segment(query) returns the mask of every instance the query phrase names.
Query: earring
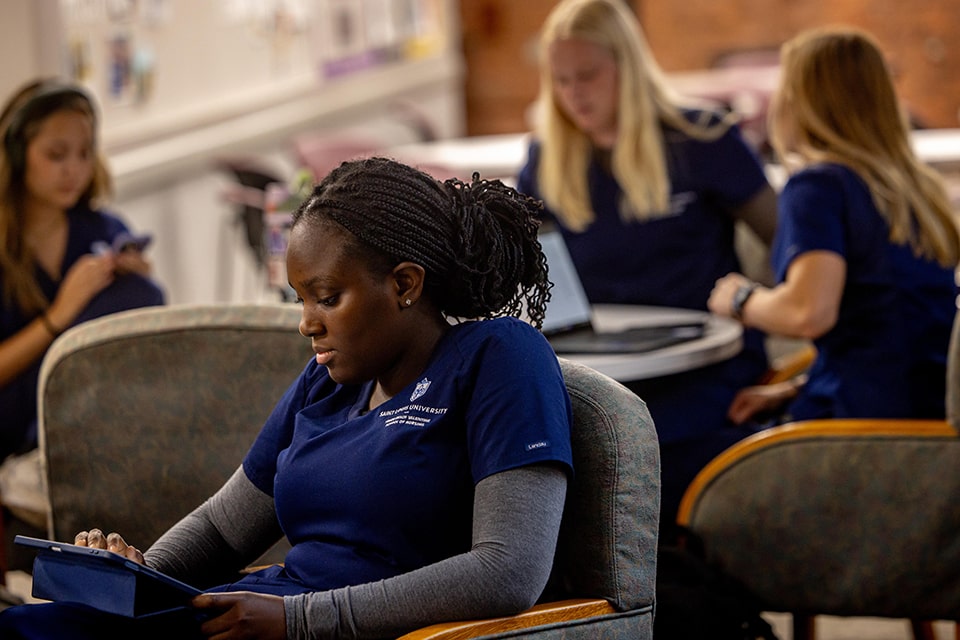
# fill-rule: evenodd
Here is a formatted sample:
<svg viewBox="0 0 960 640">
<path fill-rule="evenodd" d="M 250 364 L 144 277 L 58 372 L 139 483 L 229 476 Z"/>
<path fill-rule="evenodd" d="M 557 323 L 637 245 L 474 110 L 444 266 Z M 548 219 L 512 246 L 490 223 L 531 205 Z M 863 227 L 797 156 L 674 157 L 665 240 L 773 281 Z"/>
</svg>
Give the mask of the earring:
<svg viewBox="0 0 960 640">
<path fill-rule="evenodd" d="M 412 304 L 412 300 L 410 298 L 406 298 L 408 299 L 405 299 L 405 304 L 406 306 L 410 306 Z"/>
</svg>

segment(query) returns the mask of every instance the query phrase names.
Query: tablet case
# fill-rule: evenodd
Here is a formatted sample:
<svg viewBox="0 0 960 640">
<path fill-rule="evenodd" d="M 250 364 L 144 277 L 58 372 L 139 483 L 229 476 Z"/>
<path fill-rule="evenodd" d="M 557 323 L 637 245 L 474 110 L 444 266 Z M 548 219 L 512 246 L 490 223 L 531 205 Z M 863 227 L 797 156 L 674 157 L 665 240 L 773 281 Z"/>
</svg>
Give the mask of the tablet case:
<svg viewBox="0 0 960 640">
<path fill-rule="evenodd" d="M 37 552 L 33 567 L 33 596 L 45 600 L 71 602 L 87 605 L 99 610 L 129 617 L 140 618 L 185 608 L 192 597 L 199 594 L 200 590 L 113 552 L 17 535 L 15 543 L 34 548 Z"/>
</svg>

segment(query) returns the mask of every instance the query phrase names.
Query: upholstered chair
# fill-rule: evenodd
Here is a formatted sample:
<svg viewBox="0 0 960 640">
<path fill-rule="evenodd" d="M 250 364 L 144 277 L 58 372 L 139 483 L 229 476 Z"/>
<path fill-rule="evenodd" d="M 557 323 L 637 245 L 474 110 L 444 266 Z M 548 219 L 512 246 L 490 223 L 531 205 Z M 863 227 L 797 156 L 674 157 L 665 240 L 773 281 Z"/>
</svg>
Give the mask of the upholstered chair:
<svg viewBox="0 0 960 640">
<path fill-rule="evenodd" d="M 572 442 L 575 476 L 569 488 L 551 582 L 544 603 L 521 615 L 497 619 L 440 624 L 402 636 L 402 640 L 462 640 L 468 638 L 518 638 L 542 640 L 640 640 L 652 638 L 659 506 L 659 452 L 654 425 L 644 402 L 614 380 L 578 363 L 561 359 L 561 365 L 574 410 Z"/>
<path fill-rule="evenodd" d="M 701 538 L 707 557 L 760 597 L 767 610 L 793 613 L 795 639 L 814 638 L 813 617 L 819 614 L 903 618 L 912 620 L 915 637 L 930 637 L 930 620 L 960 620 L 960 437 L 960 315 L 955 322 L 948 361 L 947 392 L 947 420 L 823 420 L 798 422 L 769 429 L 738 443 L 714 459 L 693 481 L 681 504 L 677 521 Z"/>
<path fill-rule="evenodd" d="M 176 305 L 125 312 L 90 321 L 66 333 L 52 345 L 41 367 L 39 397 L 40 451 L 49 502 L 48 537 L 71 542 L 76 532 L 93 526 L 122 532 L 130 543 L 145 549 L 176 521 L 208 497 L 234 472 L 274 405 L 313 355 L 310 343 L 297 332 L 301 309 L 294 304 L 244 305 Z"/>
<path fill-rule="evenodd" d="M 90 322 L 65 334 L 52 346 L 41 371 L 41 447 L 50 506 L 48 531 L 52 539 L 71 541 L 76 532 L 94 525 L 122 532 L 131 543 L 144 548 L 183 515 L 211 494 L 234 470 L 276 401 L 312 355 L 309 342 L 296 332 L 300 309 L 294 305 L 205 305 L 180 307 L 174 306 L 122 313 Z M 542 604 L 519 616 L 493 620 L 442 624 L 407 635 L 407 640 L 430 638 L 509 637 L 567 640 L 602 638 L 640 640 L 652 638 L 659 504 L 659 452 L 653 423 L 643 401 L 613 380 L 585 366 L 561 360 L 574 411 L 573 446 L 575 474 L 569 486 L 553 573 Z M 281 560 L 278 549 L 263 561 Z"/>
</svg>

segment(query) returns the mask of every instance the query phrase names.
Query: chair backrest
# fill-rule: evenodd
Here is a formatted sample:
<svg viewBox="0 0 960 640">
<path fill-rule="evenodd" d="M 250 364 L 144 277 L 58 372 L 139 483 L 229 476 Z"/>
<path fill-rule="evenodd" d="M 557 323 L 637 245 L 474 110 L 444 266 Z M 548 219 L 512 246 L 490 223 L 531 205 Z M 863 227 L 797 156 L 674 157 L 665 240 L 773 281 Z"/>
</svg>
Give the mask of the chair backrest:
<svg viewBox="0 0 960 640">
<path fill-rule="evenodd" d="M 741 441 L 714 459 L 694 480 L 681 503 L 678 521 L 702 538 L 709 558 L 765 601 L 766 608 L 804 614 L 899 617 L 923 620 L 960 619 L 960 510 L 956 505 L 960 490 L 960 438 L 956 437 L 960 410 L 960 314 L 955 319 L 948 360 L 946 405 L 948 420 L 823 420 L 799 422 L 771 428 Z"/>
<path fill-rule="evenodd" d="M 120 313 L 83 324 L 64 334 L 50 349 L 41 366 L 39 416 L 40 448 L 49 505 L 48 526 L 50 538 L 70 542 L 77 531 L 94 526 L 121 532 L 130 543 L 144 549 L 171 525 L 213 493 L 238 466 L 275 403 L 313 355 L 309 342 L 298 333 L 300 310 L 296 305 L 175 305 Z"/>
<path fill-rule="evenodd" d="M 312 355 L 309 343 L 296 332 L 300 309 L 294 305 L 205 305 L 164 307 L 127 312 L 92 321 L 68 332 L 52 346 L 41 367 L 40 440 L 50 507 L 48 532 L 52 538 L 70 542 L 77 531 L 94 526 L 122 532 L 130 543 L 145 548 L 177 520 L 210 495 L 235 470 L 272 407 Z M 573 448 L 575 476 L 570 484 L 555 562 L 550 595 L 605 598 L 620 612 L 653 605 L 659 508 L 659 450 L 652 420 L 644 402 L 620 384 L 582 364 L 560 360 L 573 408 Z"/>
<path fill-rule="evenodd" d="M 561 358 L 561 366 L 573 407 L 572 447 L 574 462 L 574 477 L 569 488 L 548 597 L 605 598 L 620 612 L 650 606 L 654 602 L 660 492 L 659 448 L 653 422 L 644 402 L 616 381 L 581 364 Z"/>
</svg>

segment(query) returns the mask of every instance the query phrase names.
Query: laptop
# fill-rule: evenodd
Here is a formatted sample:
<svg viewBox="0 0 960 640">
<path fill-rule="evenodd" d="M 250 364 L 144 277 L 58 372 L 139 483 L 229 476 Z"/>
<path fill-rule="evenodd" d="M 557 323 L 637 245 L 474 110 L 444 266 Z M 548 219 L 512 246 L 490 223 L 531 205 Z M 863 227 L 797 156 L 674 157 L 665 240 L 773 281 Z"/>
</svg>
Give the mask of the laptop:
<svg viewBox="0 0 960 640">
<path fill-rule="evenodd" d="M 593 327 L 592 310 L 573 262 L 560 231 L 553 228 L 540 231 L 539 239 L 548 264 L 549 278 L 553 285 L 542 328 L 543 333 L 557 354 L 576 353 L 598 354 L 646 352 L 702 337 L 705 330 L 705 321 L 647 324 L 614 332 L 600 332 Z"/>
</svg>

